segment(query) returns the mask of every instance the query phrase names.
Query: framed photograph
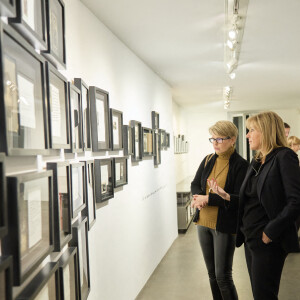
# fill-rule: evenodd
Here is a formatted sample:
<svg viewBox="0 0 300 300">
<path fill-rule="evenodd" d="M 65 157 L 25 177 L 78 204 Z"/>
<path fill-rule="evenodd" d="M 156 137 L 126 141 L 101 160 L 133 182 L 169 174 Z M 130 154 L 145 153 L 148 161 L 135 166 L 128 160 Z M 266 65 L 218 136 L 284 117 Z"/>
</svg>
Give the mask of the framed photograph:
<svg viewBox="0 0 300 300">
<path fill-rule="evenodd" d="M 119 150 L 123 149 L 123 134 L 122 130 L 123 124 L 123 113 L 120 111 L 114 109 L 110 109 L 111 132 L 111 138 L 112 150 Z"/>
<path fill-rule="evenodd" d="M 38 0 L 40 1 L 32 0 L 16 0 L 16 18 L 9 18 L 9 22 L 15 29 L 21 33 L 24 37 L 35 49 L 42 50 L 47 50 L 46 19 L 45 0 Z"/>
<path fill-rule="evenodd" d="M 87 217 L 81 217 L 72 225 L 72 233 L 73 239 L 69 242 L 69 246 L 73 247 L 77 247 L 78 255 L 78 268 L 79 272 L 78 276 L 79 282 L 79 290 L 81 294 L 80 300 L 86 300 L 90 291 L 90 281 L 89 258 L 88 235 Z"/>
<path fill-rule="evenodd" d="M 131 126 L 129 125 L 123 125 L 123 140 L 124 156 L 134 155 L 133 154 L 132 136 L 132 131 L 133 131 Z"/>
<path fill-rule="evenodd" d="M 53 249 L 53 236 L 52 211 L 53 207 L 52 202 L 52 170 L 47 171 L 18 174 L 14 176 L 7 176 L 7 186 L 8 190 L 7 194 L 10 200 L 8 203 L 8 233 L 2 241 L 2 253 L 5 255 L 13 255 L 13 269 L 14 285 L 20 285 L 35 269 Z"/>
<path fill-rule="evenodd" d="M 12 257 L 10 256 L 5 257 L 1 256 L 0 257 L 0 299 L 7 300 L 11 300 L 13 299 L 12 294 L 12 287 L 13 283 L 12 276 Z"/>
<path fill-rule="evenodd" d="M 64 252 L 60 258 L 58 262 L 59 268 L 60 294 L 60 300 L 78 300 L 80 299 L 79 295 L 80 291 L 79 292 L 78 277 L 78 258 L 77 247 L 68 247 Z"/>
<path fill-rule="evenodd" d="M 16 15 L 16 0 L 0 0 L 0 16 L 9 17 L 15 17 Z"/>
<path fill-rule="evenodd" d="M 90 107 L 89 88 L 87 84 L 80 78 L 75 78 L 74 81 L 74 85 L 79 89 L 81 94 L 82 114 L 83 134 L 83 147 L 84 151 L 89 150 L 91 150 L 91 145 L 92 141 L 91 134 L 91 128 Z"/>
<path fill-rule="evenodd" d="M 143 153 L 143 157 L 149 156 L 153 156 L 153 130 L 149 128 L 144 127 L 142 128 L 142 132 L 143 140 L 142 138 L 143 144 L 142 142 Z"/>
<path fill-rule="evenodd" d="M 0 239 L 6 235 L 7 233 L 7 206 L 6 184 L 5 167 L 5 155 L 4 153 L 0 153 Z"/>
<path fill-rule="evenodd" d="M 71 204 L 70 171 L 70 164 L 67 162 L 47 162 L 47 170 L 52 170 L 53 174 L 53 211 L 54 219 L 53 217 L 54 225 L 54 251 L 60 252 L 64 246 L 68 243 L 71 238 Z"/>
<path fill-rule="evenodd" d="M 14 29 L 2 23 L 1 37 L 2 43 L 1 54 L 0 77 L 1 86 L 0 117 L 0 152 L 4 152 L 8 155 L 28 155 L 47 154 L 48 143 L 45 92 L 45 78 L 44 59 L 39 55 L 33 49 Z"/>
<path fill-rule="evenodd" d="M 113 157 L 114 173 L 114 188 L 117 188 L 122 186 L 128 184 L 128 167 L 127 158 L 125 157 L 115 157 L 114 159 Z"/>
<path fill-rule="evenodd" d="M 47 87 L 48 109 L 48 114 L 50 137 L 50 147 L 53 149 L 71 149 L 70 137 L 69 114 L 68 86 L 67 79 L 59 72 L 49 63 L 47 61 L 46 65 L 47 75 Z"/>
<path fill-rule="evenodd" d="M 152 122 L 152 129 L 156 129 L 155 130 L 159 129 L 159 113 L 158 113 L 154 111 L 151 112 Z"/>
<path fill-rule="evenodd" d="M 96 207 L 95 200 L 96 202 L 95 187 L 94 165 L 94 160 L 87 160 L 89 161 L 84 161 L 85 165 L 85 177 L 84 182 L 85 186 L 86 206 L 85 210 L 82 213 L 82 215 L 87 216 L 88 220 L 88 229 L 89 231 L 94 224 L 96 220 Z"/>
<path fill-rule="evenodd" d="M 157 166 L 160 164 L 161 164 L 161 134 L 159 133 L 154 133 L 154 150 L 154 165 Z"/>
<path fill-rule="evenodd" d="M 110 130 L 109 113 L 109 93 L 94 86 L 89 87 L 91 106 L 91 117 L 92 139 L 92 151 L 96 152 L 108 150 L 111 150 Z"/>
<path fill-rule="evenodd" d="M 48 300 L 60 300 L 59 289 L 59 280 L 58 263 L 50 262 L 45 265 L 29 283 L 15 299 L 18 300 L 41 300 L 39 299 Z"/>
<path fill-rule="evenodd" d="M 71 192 L 72 214 L 72 219 L 74 219 L 78 214 L 80 212 L 86 207 L 86 198 L 84 182 L 85 174 L 85 166 L 84 162 L 80 162 L 76 163 L 72 163 L 70 164 L 71 168 Z"/>
<path fill-rule="evenodd" d="M 83 137 L 82 124 L 82 114 L 81 95 L 80 90 L 74 85 L 69 82 L 69 103 L 70 125 L 70 137 L 71 149 L 70 151 L 74 153 L 83 152 L 83 142 L 82 135 Z"/>
<path fill-rule="evenodd" d="M 108 158 L 106 159 L 95 159 L 95 179 L 96 197 L 96 201 L 97 203 L 106 201 L 114 197 L 114 183 L 113 185 L 114 175 L 113 160 L 112 158 Z"/>
<path fill-rule="evenodd" d="M 159 129 L 159 132 L 161 136 L 161 148 L 163 151 L 166 147 L 166 131 L 162 129 Z"/>
<path fill-rule="evenodd" d="M 166 147 L 169 148 L 170 148 L 170 134 L 168 133 L 167 132 L 165 138 L 166 136 Z"/>
<path fill-rule="evenodd" d="M 64 4 L 62 0 L 46 0 L 46 10 L 47 36 L 48 46 L 47 50 L 43 51 L 43 55 L 50 61 L 54 64 L 56 68 L 61 69 L 66 69 L 66 55 L 65 32 L 65 8 Z"/>
<path fill-rule="evenodd" d="M 141 122 L 136 121 L 132 120 L 131 122 L 130 120 L 130 125 L 132 128 L 132 137 L 133 153 L 132 158 L 131 156 L 133 162 L 141 161 L 143 156 L 142 141 L 142 127 Z"/>
</svg>

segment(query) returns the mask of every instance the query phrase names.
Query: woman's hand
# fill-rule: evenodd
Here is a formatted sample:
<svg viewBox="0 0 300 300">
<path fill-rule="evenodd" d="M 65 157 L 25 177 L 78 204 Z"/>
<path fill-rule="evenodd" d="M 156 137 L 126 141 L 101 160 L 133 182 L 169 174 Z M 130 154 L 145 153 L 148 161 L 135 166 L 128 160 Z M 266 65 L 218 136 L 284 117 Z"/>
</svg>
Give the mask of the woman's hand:
<svg viewBox="0 0 300 300">
<path fill-rule="evenodd" d="M 213 177 L 212 179 L 208 180 L 210 179 L 207 180 L 208 184 L 208 185 L 212 191 L 216 194 L 217 194 L 224 199 L 228 201 L 230 201 L 230 195 L 224 191 L 221 187 L 218 186 L 217 182 Z"/>
<path fill-rule="evenodd" d="M 263 232 L 262 237 L 262 241 L 266 244 L 268 244 L 273 241 Z"/>
<path fill-rule="evenodd" d="M 191 207 L 194 208 L 194 207 L 199 209 L 200 210 L 208 204 L 208 196 L 206 195 L 199 195 L 195 194 L 194 196 L 193 194 L 193 199 L 191 203 Z"/>
</svg>

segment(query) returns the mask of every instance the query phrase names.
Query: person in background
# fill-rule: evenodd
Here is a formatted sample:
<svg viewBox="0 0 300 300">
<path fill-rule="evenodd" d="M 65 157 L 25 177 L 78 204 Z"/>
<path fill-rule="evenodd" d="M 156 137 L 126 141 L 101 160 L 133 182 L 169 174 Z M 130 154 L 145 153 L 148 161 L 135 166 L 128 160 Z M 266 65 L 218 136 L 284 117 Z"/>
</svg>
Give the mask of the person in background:
<svg viewBox="0 0 300 300">
<path fill-rule="evenodd" d="M 295 136 L 290 136 L 292 137 L 289 137 L 287 141 L 288 141 L 288 145 L 297 155 L 297 153 L 300 149 L 300 140 L 299 138 Z"/>
<path fill-rule="evenodd" d="M 246 124 L 249 131 L 247 135 L 251 150 L 256 150 L 256 154 L 250 165 L 240 191 L 240 199 L 237 236 L 236 246 L 240 246 L 244 243 L 246 260 L 251 283 L 254 300 L 277 300 L 282 270 L 288 253 L 300 251 L 295 223 L 300 214 L 300 175 L 298 158 L 294 151 L 288 148 L 282 119 L 275 112 L 264 112 L 259 114 L 249 117 Z"/>
<path fill-rule="evenodd" d="M 240 187 L 246 173 L 248 166 L 248 162 L 241 157 L 235 150 L 235 145 L 238 133 L 236 126 L 231 121 L 219 121 L 208 129 L 211 136 L 209 140 L 213 145 L 215 153 L 206 156 L 200 165 L 194 179 L 191 184 L 191 189 L 193 196 L 192 207 L 197 207 L 194 220 L 197 224 L 198 236 L 203 255 L 207 268 L 212 294 L 214 300 L 235 300 L 239 298 L 232 278 L 232 266 L 235 247 L 235 237 L 237 222 L 237 216 Z M 217 184 L 224 189 L 222 193 L 219 193 L 216 187 Z"/>
<path fill-rule="evenodd" d="M 284 126 L 285 134 L 286 138 L 288 138 L 290 131 L 290 125 L 285 122 L 284 121 Z"/>
<path fill-rule="evenodd" d="M 292 136 L 288 138 L 288 145 L 297 155 L 297 153 L 300 149 L 300 139 L 295 136 Z M 300 224 L 300 215 L 298 219 L 297 218 L 296 224 L 297 232 L 299 232 Z M 300 238 L 298 234 L 298 239 L 300 242 Z"/>
</svg>

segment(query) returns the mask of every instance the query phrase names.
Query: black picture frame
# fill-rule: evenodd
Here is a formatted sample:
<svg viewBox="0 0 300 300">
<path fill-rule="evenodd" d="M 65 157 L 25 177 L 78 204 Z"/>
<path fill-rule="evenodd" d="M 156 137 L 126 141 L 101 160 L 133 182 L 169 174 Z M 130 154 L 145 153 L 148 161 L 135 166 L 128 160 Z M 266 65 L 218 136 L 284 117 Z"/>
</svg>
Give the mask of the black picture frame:
<svg viewBox="0 0 300 300">
<path fill-rule="evenodd" d="M 13 298 L 12 287 L 13 283 L 12 266 L 12 257 L 10 256 L 0 256 L 0 299 L 7 300 L 12 300 Z"/>
<path fill-rule="evenodd" d="M 89 86 L 80 78 L 74 78 L 74 85 L 79 89 L 81 93 L 82 113 L 83 134 L 83 147 L 84 151 L 89 150 L 91 150 L 92 146 L 91 127 L 90 107 Z"/>
<path fill-rule="evenodd" d="M 69 109 L 68 87 L 68 83 L 67 79 L 48 62 L 46 62 L 47 95 L 48 101 L 48 111 L 49 129 L 49 133 L 50 147 L 53 149 L 66 149 L 71 150 L 70 136 Z"/>
<path fill-rule="evenodd" d="M 70 170 L 70 166 L 69 162 L 47 162 L 47 170 L 52 170 L 53 174 L 53 209 L 54 249 L 55 252 L 60 252 L 63 248 L 70 240 L 72 238 L 71 219 L 72 212 L 71 211 L 71 199 Z"/>
<path fill-rule="evenodd" d="M 159 132 L 161 136 L 161 149 L 164 150 L 167 148 L 166 145 L 166 131 L 163 129 L 159 129 Z"/>
<path fill-rule="evenodd" d="M 7 234 L 8 230 L 8 226 L 7 228 L 8 223 L 7 216 L 7 202 L 6 185 L 5 166 L 5 155 L 4 153 L 0 153 L 0 239 L 4 237 Z"/>
<path fill-rule="evenodd" d="M 108 158 L 104 159 L 95 159 L 95 171 L 94 169 L 95 175 L 95 180 L 96 198 L 96 202 L 99 203 L 106 201 L 114 197 L 114 176 L 113 159 L 111 158 Z"/>
<path fill-rule="evenodd" d="M 28 1 L 16 0 L 16 18 L 9 18 L 9 22 L 15 29 L 21 33 L 24 37 L 34 48 L 42 51 L 47 49 L 47 38 L 46 31 L 47 33 L 46 22 L 46 7 L 45 0 L 33 1 Z M 26 7 L 22 6 L 26 3 Z"/>
<path fill-rule="evenodd" d="M 66 69 L 66 54 L 65 31 L 65 6 L 63 0 L 46 0 L 46 14 L 47 32 L 47 36 L 48 46 L 47 50 L 43 51 L 43 55 L 58 69 Z"/>
<path fill-rule="evenodd" d="M 46 299 L 43 297 L 48 297 L 48 299 L 58 300 L 60 299 L 59 290 L 59 281 L 58 262 L 49 262 L 41 269 L 15 299 L 18 300 L 33 300 L 38 298 Z"/>
<path fill-rule="evenodd" d="M 78 277 L 80 296 L 80 300 L 86 300 L 89 294 L 90 290 L 90 276 L 89 255 L 88 232 L 88 222 L 87 217 L 81 217 L 72 225 L 72 239 L 69 243 L 69 247 L 77 247 L 78 255 Z"/>
<path fill-rule="evenodd" d="M 151 113 L 152 125 L 152 129 L 156 129 L 155 130 L 159 129 L 159 113 L 155 111 L 152 111 Z"/>
<path fill-rule="evenodd" d="M 0 0 L 0 16 L 9 17 L 15 17 L 16 15 L 16 0 Z"/>
<path fill-rule="evenodd" d="M 141 161 L 143 157 L 142 140 L 142 126 L 141 122 L 133 120 L 130 121 L 130 125 L 132 128 L 132 139 L 133 149 L 133 153 L 131 157 L 132 161 L 135 162 Z"/>
<path fill-rule="evenodd" d="M 169 148 L 170 148 L 170 133 L 166 132 L 166 147 Z"/>
<path fill-rule="evenodd" d="M 58 261 L 59 269 L 60 291 L 60 300 L 64 300 L 71 299 L 78 300 L 80 299 L 79 295 L 80 295 L 78 280 L 78 256 L 77 247 L 69 247 L 64 251 L 62 255 Z M 67 299 L 66 294 L 70 295 Z"/>
<path fill-rule="evenodd" d="M 71 193 L 72 221 L 86 206 L 86 197 L 84 179 L 85 181 L 85 166 L 84 162 L 76 162 L 74 163 L 70 163 L 71 181 Z"/>
<path fill-rule="evenodd" d="M 84 211 L 83 210 L 82 215 L 87 216 L 88 220 L 88 230 L 90 230 L 95 223 L 96 221 L 96 200 L 95 185 L 94 160 L 87 160 L 89 161 L 84 161 L 85 165 L 85 178 L 84 182 L 85 186 L 86 202 L 86 207 Z"/>
<path fill-rule="evenodd" d="M 91 114 L 92 143 L 92 151 L 95 152 L 111 150 L 111 136 L 110 132 L 111 128 L 110 127 L 109 98 L 109 94 L 108 92 L 94 86 L 90 86 L 89 90 L 90 94 Z"/>
<path fill-rule="evenodd" d="M 142 128 L 142 141 L 143 157 L 146 157 L 153 156 L 153 130 L 149 128 L 143 127 Z"/>
<path fill-rule="evenodd" d="M 123 148 L 123 114 L 121 111 L 114 109 L 111 108 L 110 111 L 110 115 L 111 141 L 112 150 L 122 150 Z"/>
<path fill-rule="evenodd" d="M 44 259 L 48 255 L 54 250 L 53 239 L 53 206 L 52 197 L 53 185 L 52 170 L 48 171 L 18 174 L 7 177 L 7 194 L 10 200 L 8 203 L 8 233 L 2 241 L 2 253 L 5 255 L 13 255 L 13 273 L 14 285 L 18 285 L 22 284 Z"/>
<path fill-rule="evenodd" d="M 30 155 L 47 154 L 48 142 L 47 125 L 45 81 L 45 62 L 44 58 L 34 51 L 34 50 L 21 35 L 8 25 L 2 23 L 0 27 L 2 45 L 1 49 L 0 68 L 1 95 L 0 106 L 0 152 L 4 152 L 8 155 Z"/>
<path fill-rule="evenodd" d="M 156 133 L 157 132 L 153 133 L 154 137 L 154 166 L 159 166 L 157 165 L 161 164 L 161 136 L 160 132 Z"/>
<path fill-rule="evenodd" d="M 113 157 L 114 175 L 114 187 L 115 189 L 125 185 L 128 184 L 128 159 L 125 157 L 115 157 L 114 159 Z"/>
<path fill-rule="evenodd" d="M 132 136 L 132 127 L 129 125 L 123 125 L 123 150 L 124 156 L 129 156 L 133 154 Z"/>
<path fill-rule="evenodd" d="M 76 86 L 69 82 L 68 84 L 69 100 L 69 105 L 70 127 L 70 139 L 71 149 L 66 151 L 68 152 L 77 153 L 83 152 L 83 145 L 82 112 L 81 93 L 80 91 Z"/>
</svg>

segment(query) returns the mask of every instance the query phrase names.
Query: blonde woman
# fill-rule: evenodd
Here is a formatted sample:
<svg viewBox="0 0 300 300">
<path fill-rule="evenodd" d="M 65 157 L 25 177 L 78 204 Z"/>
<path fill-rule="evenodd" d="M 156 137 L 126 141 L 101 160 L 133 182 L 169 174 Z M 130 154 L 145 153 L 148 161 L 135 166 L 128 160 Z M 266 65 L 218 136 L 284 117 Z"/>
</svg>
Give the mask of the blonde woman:
<svg viewBox="0 0 300 300">
<path fill-rule="evenodd" d="M 300 149 L 300 140 L 299 138 L 295 136 L 292 136 L 288 138 L 288 145 L 296 154 Z"/>
<path fill-rule="evenodd" d="M 264 112 L 250 117 L 247 121 L 247 127 L 249 131 L 247 135 L 251 149 L 256 150 L 256 154 L 248 170 L 240 191 L 240 200 L 237 239 L 237 248 L 244 243 L 246 260 L 251 283 L 254 300 L 277 300 L 282 270 L 287 253 L 299 250 L 299 246 L 295 223 L 300 213 L 300 176 L 298 158 L 294 151 L 288 148 L 282 119 L 275 112 Z"/>
<path fill-rule="evenodd" d="M 208 129 L 211 136 L 209 140 L 213 145 L 215 153 L 209 155 L 202 161 L 193 181 L 191 184 L 191 190 L 193 194 L 192 206 L 198 208 L 194 220 L 197 224 L 198 236 L 203 255 L 207 268 L 212 294 L 214 300 L 237 300 L 238 296 L 236 290 L 232 277 L 232 266 L 235 247 L 235 237 L 237 222 L 237 214 L 239 198 L 238 193 L 248 167 L 248 162 L 241 157 L 235 150 L 235 145 L 238 131 L 235 125 L 229 121 L 219 121 Z M 221 193 L 217 188 L 217 185 L 223 188 Z"/>
</svg>

